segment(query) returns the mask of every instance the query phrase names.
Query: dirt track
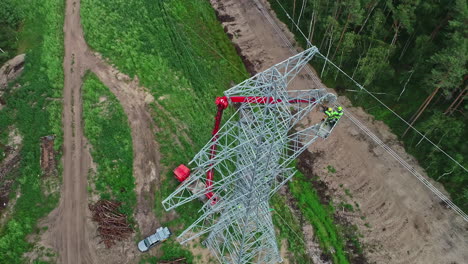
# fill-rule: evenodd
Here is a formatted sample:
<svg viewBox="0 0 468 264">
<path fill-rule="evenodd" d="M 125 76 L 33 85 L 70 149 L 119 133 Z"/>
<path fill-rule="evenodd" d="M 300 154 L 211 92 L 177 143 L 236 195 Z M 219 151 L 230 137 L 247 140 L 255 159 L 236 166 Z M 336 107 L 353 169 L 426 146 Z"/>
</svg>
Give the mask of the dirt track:
<svg viewBox="0 0 468 264">
<path fill-rule="evenodd" d="M 45 219 L 41 225 L 49 226 L 48 231 L 43 235 L 41 243 L 54 249 L 59 255 L 58 263 L 127 263 L 135 261 L 136 247 L 132 239 L 123 243 L 120 248 L 109 250 L 103 250 L 103 246 L 96 237 L 96 227 L 90 220 L 90 213 L 88 207 L 87 176 L 92 161 L 86 139 L 83 134 L 81 88 L 85 72 L 89 70 L 96 74 L 99 78 L 116 96 L 122 105 L 129 121 L 132 133 L 134 157 L 134 176 L 136 180 L 136 186 L 138 205 L 135 216 L 142 235 L 147 235 L 158 224 L 152 211 L 153 205 L 153 192 L 149 190 L 150 183 L 159 178 L 157 167 L 159 163 L 158 147 L 154 139 L 153 123 L 151 117 L 146 109 L 146 104 L 152 101 L 152 97 L 142 88 L 138 86 L 138 81 L 120 73 L 100 58 L 99 54 L 90 51 L 84 39 L 80 21 L 80 0 L 67 0 L 64 29 L 65 35 L 65 54 L 63 66 L 65 75 L 63 125 L 64 129 L 63 182 L 59 206 Z"/>
<path fill-rule="evenodd" d="M 365 253 L 371 262 L 382 263 L 465 263 L 468 258 L 468 243 L 467 224 L 452 211 L 439 204 L 439 200 L 397 162 L 382 149 L 378 147 L 349 120 L 344 118 L 330 138 L 313 144 L 309 150 L 317 154 L 312 167 L 314 173 L 327 183 L 337 201 L 343 200 L 352 204 L 358 203 L 361 213 L 344 213 L 340 215 L 358 226 L 364 236 L 363 240 L 367 246 Z M 284 24 L 278 21 L 265 0 L 258 0 L 265 8 L 259 8 L 255 0 L 209 0 L 218 12 L 218 17 L 225 19 L 224 25 L 233 42 L 238 46 L 241 53 L 257 73 L 289 57 L 292 53 L 274 27 L 261 13 L 270 12 L 288 40 L 294 43 L 292 36 Z M 423 172 L 415 160 L 406 153 L 388 127 L 381 122 L 374 121 L 372 117 L 359 108 L 352 107 L 346 98 L 338 99 L 354 115 L 400 155 L 412 164 L 418 171 Z M 293 84 L 291 89 L 299 89 L 318 88 L 310 78 L 303 74 Z M 330 165 L 337 169 L 337 173 L 329 173 L 326 167 Z M 313 236 L 308 234 L 308 240 L 312 242 Z M 435 183 L 436 187 L 441 188 L 439 184 Z"/>
</svg>

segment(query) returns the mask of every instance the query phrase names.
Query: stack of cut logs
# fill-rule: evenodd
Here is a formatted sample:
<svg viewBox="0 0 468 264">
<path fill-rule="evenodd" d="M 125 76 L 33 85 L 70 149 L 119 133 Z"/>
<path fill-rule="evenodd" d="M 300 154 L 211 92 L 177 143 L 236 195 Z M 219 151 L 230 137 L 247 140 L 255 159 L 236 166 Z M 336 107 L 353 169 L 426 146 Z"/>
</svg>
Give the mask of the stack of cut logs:
<svg viewBox="0 0 468 264">
<path fill-rule="evenodd" d="M 101 237 L 101 242 L 105 242 L 104 243 L 108 249 L 113 245 L 114 245 L 116 241 L 120 241 L 128 237 L 132 233 L 132 229 L 130 225 L 127 220 L 126 216 L 118 211 L 118 209 L 121 203 L 113 201 L 105 200 L 100 200 L 93 205 L 89 204 L 89 208 L 92 212 L 92 220 L 98 222 L 98 231 Z"/>
</svg>

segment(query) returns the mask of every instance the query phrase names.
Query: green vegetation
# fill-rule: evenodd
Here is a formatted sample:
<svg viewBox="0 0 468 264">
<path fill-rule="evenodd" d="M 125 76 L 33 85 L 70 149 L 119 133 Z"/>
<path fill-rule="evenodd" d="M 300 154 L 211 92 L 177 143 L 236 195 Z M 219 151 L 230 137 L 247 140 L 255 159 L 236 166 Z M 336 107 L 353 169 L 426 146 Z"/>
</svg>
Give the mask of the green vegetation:
<svg viewBox="0 0 468 264">
<path fill-rule="evenodd" d="M 345 188 L 344 190 L 346 195 L 350 197 L 351 198 L 353 198 L 353 196 L 350 191 L 349 189 Z"/>
<path fill-rule="evenodd" d="M 300 28 L 323 53 L 367 88 L 392 109 L 406 120 L 414 122 L 415 127 L 452 156 L 465 167 L 468 167 L 468 149 L 465 139 L 468 135 L 467 122 L 466 86 L 468 45 L 466 22 L 468 18 L 468 7 L 466 1 L 460 0 L 426 1 L 379 1 L 371 0 L 333 1 L 307 0 L 305 9 L 301 12 L 302 1 L 285 0 L 281 2 L 287 11 L 296 21 L 301 17 L 299 24 Z M 405 135 L 408 126 L 364 92 L 349 91 L 357 88 L 328 64 L 323 73 L 323 78 L 328 87 L 334 87 L 341 93 L 345 93 L 355 105 L 361 106 L 378 119 L 384 121 L 405 144 L 407 151 L 416 157 L 421 165 L 431 177 L 443 183 L 457 205 L 468 211 L 468 174 L 420 136 L 411 130 Z M 269 0 L 282 22 L 287 23 L 296 35 L 299 42 L 305 44 L 304 38 L 291 24 L 276 0 Z M 317 60 L 314 65 L 320 73 L 323 68 L 323 60 Z"/>
<path fill-rule="evenodd" d="M 342 237 L 342 234 L 334 222 L 333 218 L 334 210 L 335 210 L 332 204 L 325 206 L 321 204 L 319 196 L 310 181 L 301 173 L 298 171 L 294 177 L 294 181 L 289 182 L 289 187 L 292 195 L 297 201 L 300 209 L 305 218 L 310 222 L 314 228 L 316 237 L 318 238 L 319 244 L 324 252 L 325 253 L 331 256 L 333 263 L 349 263 L 345 250 L 345 242 Z"/>
<path fill-rule="evenodd" d="M 112 94 L 106 86 L 102 84 L 96 76 L 88 73 L 85 77 L 83 85 L 83 108 L 84 130 L 85 135 L 92 146 L 91 153 L 93 160 L 97 165 L 97 170 L 94 183 L 97 191 L 103 199 L 114 199 L 122 203 L 120 210 L 131 218 L 136 201 L 135 186 L 133 174 L 133 153 L 131 133 L 130 127 L 125 113 L 117 98 Z"/>
<path fill-rule="evenodd" d="M 41 1 L 37 0 L 29 1 L 10 0 L 2 3 L 0 7 L 0 12 L 4 11 L 4 3 L 10 4 L 21 15 L 13 16 L 26 19 L 22 23 L 24 32 L 29 32 L 29 25 L 34 25 L 35 32 L 41 36 L 40 41 L 26 43 L 28 39 L 25 33 L 19 34 L 19 42 L 28 47 L 24 72 L 18 81 L 22 87 L 10 90 L 3 96 L 7 106 L 0 111 L 0 128 L 6 128 L 13 125 L 17 127 L 23 139 L 23 145 L 21 149 L 21 159 L 17 180 L 11 193 L 19 192 L 20 196 L 17 200 L 12 214 L 5 225 L 0 230 L 0 263 L 23 263 L 22 254 L 33 247 L 26 240 L 26 235 L 34 231 L 38 219 L 44 216 L 56 206 L 58 199 L 58 194 L 44 195 L 42 188 L 39 144 L 41 136 L 56 134 L 56 148 L 59 149 L 62 143 L 61 116 L 62 106 L 60 100 L 63 87 L 63 72 L 62 68 L 63 50 L 63 14 L 64 2 L 59 0 Z M 14 55 L 15 42 L 8 50 Z M 2 12 L 0 18 L 4 18 Z M 0 32 L 0 37 L 4 34 Z M 0 28 L 4 29 L 2 24 Z"/>
<path fill-rule="evenodd" d="M 106 1 L 82 0 L 81 15 L 86 39 L 90 46 L 111 60 L 121 71 L 132 76 L 138 76 L 140 83 L 146 87 L 157 100 L 152 105 L 154 121 L 159 130 L 155 137 L 159 143 L 163 164 L 168 169 L 160 174 L 163 179 L 159 190 L 155 195 L 155 211 L 157 216 L 162 217 L 163 210 L 161 200 L 174 190 L 178 184 L 171 173 L 172 169 L 181 163 L 188 163 L 204 144 L 210 139 L 213 120 L 216 109 L 214 99 L 222 94 L 224 90 L 248 77 L 243 64 L 219 23 L 209 2 L 201 0 L 137 1 L 112 0 Z M 168 225 L 177 233 L 186 224 L 193 222 L 197 217 L 202 202 L 194 201 L 178 209 L 178 218 L 164 225 Z M 165 253 L 164 258 L 182 250 L 178 243 L 165 243 L 162 247 Z"/>
<path fill-rule="evenodd" d="M 148 256 L 143 257 L 140 261 L 139 263 L 141 264 L 152 263 L 156 264 L 160 261 L 166 260 L 167 261 L 176 259 L 181 258 L 186 258 L 186 263 L 193 263 L 194 258 L 190 251 L 184 248 L 182 248 L 178 242 L 172 240 L 168 240 L 160 245 L 160 249 L 164 251 L 164 256 L 160 257 Z"/>
<path fill-rule="evenodd" d="M 331 173 L 336 173 L 336 169 L 331 165 L 328 165 L 327 168 L 328 172 Z"/>
<path fill-rule="evenodd" d="M 338 204 L 338 208 L 341 208 L 347 211 L 354 212 L 354 208 L 353 205 L 352 205 L 348 203 L 341 202 Z"/>
<path fill-rule="evenodd" d="M 270 201 L 271 206 L 274 210 L 272 216 L 274 224 L 278 231 L 276 233 L 279 245 L 281 245 L 281 240 L 286 240 L 288 250 L 292 255 L 290 259 L 290 263 L 296 263 L 301 264 L 310 262 L 305 246 L 303 234 L 299 221 L 288 206 L 286 206 L 286 198 L 277 194 L 272 197 Z"/>
<path fill-rule="evenodd" d="M 138 76 L 141 82 L 156 97 L 156 102 L 152 105 L 154 121 L 158 129 L 157 137 L 162 155 L 162 162 L 168 170 L 161 174 L 165 176 L 155 197 L 155 212 L 158 217 L 163 217 L 162 199 L 174 190 L 178 184 L 172 174 L 172 169 L 181 163 L 186 164 L 210 138 L 213 120 L 216 109 L 214 102 L 215 96 L 220 96 L 225 89 L 242 80 L 248 76 L 239 58 L 216 18 L 209 2 L 200 0 L 192 1 L 174 0 L 162 2 L 154 1 L 129 2 L 121 0 L 101 1 L 83 0 L 81 11 L 86 38 L 90 46 L 106 56 L 125 73 Z M 291 185 L 293 195 L 298 201 L 304 216 L 319 230 L 317 234 L 324 248 L 335 257 L 338 263 L 346 263 L 343 241 L 333 222 L 333 206 L 323 206 L 309 182 L 299 175 Z M 271 204 L 278 214 L 273 214 L 273 219 L 279 231 L 279 238 L 288 240 L 289 249 L 299 263 L 308 263 L 303 241 L 295 233 L 301 234 L 298 222 L 289 209 L 285 207 L 283 198 L 275 195 Z M 178 216 L 173 220 L 165 223 L 177 231 L 197 218 L 201 202 L 193 201 L 177 210 Z M 163 258 L 169 259 L 173 256 L 187 256 L 177 243 L 165 243 L 162 247 L 165 253 Z M 160 258 L 147 258 L 141 261 L 153 263 Z M 279 214 L 289 223 L 289 227 L 280 219 Z"/>
<path fill-rule="evenodd" d="M 16 55 L 17 42 L 16 39 L 18 34 L 18 30 L 23 19 L 23 13 L 16 0 L 2 0 L 0 3 L 0 67 L 5 62 L 12 57 Z"/>
</svg>

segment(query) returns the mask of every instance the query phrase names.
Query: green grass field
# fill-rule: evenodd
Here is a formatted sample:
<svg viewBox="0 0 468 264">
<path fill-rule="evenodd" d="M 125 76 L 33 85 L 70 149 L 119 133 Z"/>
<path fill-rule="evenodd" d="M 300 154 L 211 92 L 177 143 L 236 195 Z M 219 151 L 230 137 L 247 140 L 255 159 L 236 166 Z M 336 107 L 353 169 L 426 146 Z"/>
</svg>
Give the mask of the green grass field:
<svg viewBox="0 0 468 264">
<path fill-rule="evenodd" d="M 131 132 L 127 117 L 117 98 L 113 95 L 105 85 L 103 85 L 95 75 L 88 73 L 85 77 L 82 90 L 83 92 L 83 108 L 84 130 L 85 136 L 91 145 L 91 154 L 94 162 L 97 166 L 96 176 L 91 177 L 97 192 L 103 199 L 111 199 L 122 202 L 121 209 L 131 220 L 133 214 L 133 210 L 136 204 L 135 184 L 133 174 L 133 153 Z"/>
<path fill-rule="evenodd" d="M 121 0 L 100 1 L 90 0 L 83 0 L 81 13 L 86 39 L 90 46 L 104 55 L 122 71 L 132 76 L 138 76 L 141 82 L 156 97 L 156 103 L 152 107 L 152 114 L 159 131 L 156 135 L 165 168 L 162 173 L 164 179 L 156 196 L 154 213 L 161 218 L 165 215 L 160 201 L 176 188 L 177 184 L 172 174 L 172 169 L 181 163 L 187 164 L 198 150 L 210 139 L 213 120 L 216 110 L 214 99 L 222 94 L 224 90 L 248 77 L 243 64 L 219 23 L 209 2 L 200 0 L 191 1 L 175 0 L 161 2 L 153 1 L 130 2 Z M 298 263 L 308 263 L 304 243 L 295 233 L 300 232 L 299 224 L 296 218 L 284 204 L 283 198 L 275 197 L 271 203 L 275 211 L 273 218 L 278 231 L 279 238 L 288 240 L 288 248 Z M 343 260 L 342 247 L 339 242 L 331 217 L 321 205 L 313 190 L 307 190 L 312 196 L 303 197 L 295 182 L 291 187 L 302 206 L 311 206 L 315 208 L 302 211 L 312 220 L 319 219 L 318 228 L 323 231 L 319 237 L 326 249 L 337 248 L 337 259 Z M 179 230 L 185 225 L 194 221 L 197 217 L 201 202 L 195 201 L 177 209 L 178 217 L 166 224 Z M 173 256 L 188 254 L 177 244 L 171 243 L 161 247 L 165 252 L 164 259 L 169 259 Z M 292 226 L 287 226 L 281 221 L 280 216 L 290 222 Z M 154 263 L 158 258 L 146 258 L 145 262 Z M 327 215 L 315 216 L 317 212 Z"/>
<path fill-rule="evenodd" d="M 189 1 L 180 0 L 131 2 L 120 0 L 99 1 L 93 0 L 83 0 L 81 14 L 86 37 L 90 46 L 108 58 L 122 71 L 133 76 L 138 76 L 141 82 L 156 97 L 156 104 L 152 104 L 152 113 L 159 132 L 155 136 L 160 145 L 164 169 L 161 190 L 156 193 L 155 212 L 158 216 L 163 216 L 161 200 L 174 190 L 177 184 L 172 175 L 171 169 L 181 163 L 187 163 L 210 138 L 215 108 L 214 99 L 226 89 L 248 77 L 243 64 L 219 23 L 209 2 L 201 0 Z M 12 197 L 17 190 L 21 195 L 17 200 L 13 215 L 0 231 L 0 263 L 22 263 L 22 254 L 32 248 L 25 240 L 26 235 L 34 231 L 38 219 L 44 216 L 57 205 L 58 194 L 46 196 L 42 192 L 41 171 L 39 165 L 39 137 L 55 133 L 57 151 L 62 146 L 61 99 L 63 87 L 63 1 L 53 0 L 28 2 L 12 0 L 17 2 L 26 19 L 22 25 L 18 43 L 18 52 L 27 51 L 26 69 L 19 81 L 23 86 L 5 95 L 6 107 L 0 111 L 0 127 L 16 126 L 23 137 L 22 160 L 18 175 L 18 182 L 14 187 Z M 124 202 L 123 211 L 131 216 L 136 202 L 132 172 L 132 149 L 130 131 L 125 114 L 112 93 L 92 75 L 87 75 L 83 88 L 84 129 L 92 147 L 93 160 L 98 164 L 95 180 L 96 191 L 104 198 L 113 198 Z M 297 263 L 304 263 L 307 259 L 298 221 L 279 195 L 272 199 L 273 219 L 278 230 L 278 238 L 287 240 L 288 249 Z M 318 198 L 292 183 L 290 187 L 300 205 L 313 207 L 303 212 L 310 220 L 326 211 L 318 202 Z M 196 201 L 177 210 L 179 216 L 166 224 L 179 230 L 186 224 L 196 220 L 201 203 Z M 161 246 L 165 253 L 162 258 L 144 258 L 142 262 L 154 263 L 159 260 L 185 256 L 190 264 L 193 260 L 191 253 L 172 240 Z M 330 219 L 319 217 L 318 223 L 325 231 L 319 238 L 325 248 L 339 248 Z M 0 139 L 3 144 L 7 135 L 0 130 Z M 106 101 L 99 103 L 100 97 L 106 97 Z"/>
<path fill-rule="evenodd" d="M 15 1 L 25 18 L 18 41 L 19 52 L 27 52 L 25 68 L 23 74 L 18 81 L 21 85 L 19 89 L 12 90 L 4 96 L 7 106 L 0 111 L 0 129 L 15 125 L 23 137 L 23 145 L 21 149 L 21 155 L 22 159 L 17 174 L 17 180 L 11 193 L 12 198 L 19 194 L 13 212 L 9 217 L 7 223 L 0 230 L 0 263 L 23 263 L 23 254 L 31 249 L 32 245 L 26 241 L 26 236 L 34 231 L 38 231 L 36 225 L 39 218 L 43 217 L 57 205 L 58 199 L 58 193 L 44 196 L 42 173 L 40 166 L 40 136 L 56 134 L 55 148 L 59 150 L 62 143 L 61 115 L 62 105 L 60 100 L 63 88 L 63 72 L 62 68 L 63 52 L 63 17 L 64 1 L 56 0 L 44 1 L 34 0 L 32 1 Z"/>
<path fill-rule="evenodd" d="M 162 173 L 163 179 L 159 190 L 155 196 L 155 215 L 162 217 L 164 213 L 161 203 L 162 199 L 174 190 L 177 184 L 170 171 L 180 163 L 188 163 L 194 155 L 210 138 L 216 107 L 213 100 L 233 84 L 239 82 L 248 76 L 243 64 L 219 23 L 209 2 L 200 0 L 190 1 L 177 0 L 167 1 L 147 1 L 131 2 L 119 0 L 101 1 L 83 0 L 81 13 L 86 39 L 90 46 L 111 60 L 121 71 L 132 76 L 138 76 L 140 83 L 146 87 L 156 99 L 156 104 L 152 104 L 152 113 L 158 132 L 155 136 L 159 144 L 165 169 Z M 178 230 L 196 219 L 201 202 L 192 202 L 177 210 L 178 218 L 166 224 Z M 169 259 L 173 256 L 190 256 L 177 242 L 161 245 L 165 253 L 162 259 Z M 143 261 L 155 263 L 156 258 L 148 258 Z"/>
</svg>

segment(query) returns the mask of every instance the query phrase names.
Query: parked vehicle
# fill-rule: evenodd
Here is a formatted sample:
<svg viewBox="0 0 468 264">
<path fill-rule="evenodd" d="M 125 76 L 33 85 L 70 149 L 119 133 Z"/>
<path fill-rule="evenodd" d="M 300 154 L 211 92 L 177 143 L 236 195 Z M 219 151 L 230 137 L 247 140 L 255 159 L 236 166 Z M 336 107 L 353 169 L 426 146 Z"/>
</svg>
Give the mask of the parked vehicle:
<svg viewBox="0 0 468 264">
<path fill-rule="evenodd" d="M 166 227 L 159 227 L 154 234 L 151 235 L 147 237 L 138 243 L 138 248 L 141 252 L 145 252 L 149 250 L 151 248 L 163 242 L 168 239 L 171 235 L 172 234 L 168 228 Z"/>
</svg>

